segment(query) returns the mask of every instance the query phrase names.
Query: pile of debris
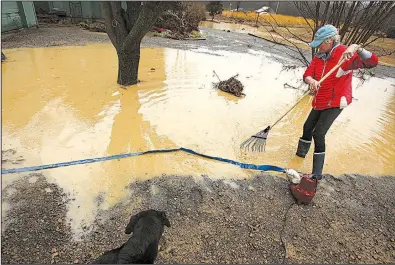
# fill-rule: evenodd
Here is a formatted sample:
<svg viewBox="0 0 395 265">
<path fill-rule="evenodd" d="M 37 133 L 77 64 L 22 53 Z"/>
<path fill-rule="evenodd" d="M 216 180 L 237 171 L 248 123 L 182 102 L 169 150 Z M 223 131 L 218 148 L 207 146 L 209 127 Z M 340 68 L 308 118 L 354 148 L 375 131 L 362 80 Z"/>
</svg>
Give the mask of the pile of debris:
<svg viewBox="0 0 395 265">
<path fill-rule="evenodd" d="M 39 9 L 36 14 L 37 20 L 39 24 L 50 24 L 65 23 L 65 21 L 71 20 L 67 17 L 67 13 L 65 11 L 58 8 L 52 8 L 49 12 Z"/>
<path fill-rule="evenodd" d="M 203 3 L 195 2 L 174 2 L 169 8 L 166 12 L 163 12 L 154 25 L 153 30 L 157 33 L 154 35 L 168 38 L 181 40 L 188 39 L 193 39 L 200 38 L 199 23 L 206 19 L 205 11 L 205 7 Z"/>
<path fill-rule="evenodd" d="M 154 36 L 162 37 L 167 38 L 178 40 L 183 40 L 196 39 L 203 40 L 206 38 L 202 38 L 200 31 L 184 32 L 174 31 L 166 29 L 160 28 L 158 28 L 154 26 L 152 30 L 154 33 L 155 31 Z"/>
<path fill-rule="evenodd" d="M 242 92 L 244 88 L 243 84 L 238 80 L 237 79 L 238 74 L 234 76 L 233 76 L 227 80 L 218 82 L 219 83 L 214 83 L 214 87 L 228 93 L 230 93 L 238 97 L 245 96 L 244 92 L 243 94 Z"/>
<path fill-rule="evenodd" d="M 104 21 L 99 21 L 93 22 L 83 21 L 79 23 L 79 27 L 80 26 L 83 28 L 93 32 L 102 32 L 106 33 L 106 25 Z"/>
<path fill-rule="evenodd" d="M 59 17 L 57 15 L 43 14 L 37 14 L 37 19 L 40 24 L 55 24 L 59 22 Z"/>
</svg>

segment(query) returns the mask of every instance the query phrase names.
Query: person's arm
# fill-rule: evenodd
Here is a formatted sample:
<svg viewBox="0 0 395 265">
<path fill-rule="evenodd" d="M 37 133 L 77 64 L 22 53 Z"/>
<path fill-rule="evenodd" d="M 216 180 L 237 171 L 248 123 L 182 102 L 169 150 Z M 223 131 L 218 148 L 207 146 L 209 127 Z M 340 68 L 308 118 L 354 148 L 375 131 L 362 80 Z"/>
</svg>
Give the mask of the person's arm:
<svg viewBox="0 0 395 265">
<path fill-rule="evenodd" d="M 314 57 L 312 61 L 305 71 L 303 75 L 303 81 L 310 86 L 310 90 L 313 92 L 317 91 L 318 87 L 318 81 L 314 79 L 315 77 L 315 68 L 316 58 Z"/>
<path fill-rule="evenodd" d="M 308 81 L 315 78 L 315 68 L 316 58 L 314 57 L 310 64 L 306 69 L 303 75 L 303 81 L 308 84 L 310 83 Z"/>
<path fill-rule="evenodd" d="M 342 58 L 349 59 L 344 63 L 343 63 L 341 67 L 343 71 L 355 70 L 356 69 L 371 68 L 376 67 L 378 64 L 378 59 L 376 55 L 376 54 L 358 46 L 359 45 L 353 44 L 347 48 L 347 50 L 343 53 Z"/>
</svg>

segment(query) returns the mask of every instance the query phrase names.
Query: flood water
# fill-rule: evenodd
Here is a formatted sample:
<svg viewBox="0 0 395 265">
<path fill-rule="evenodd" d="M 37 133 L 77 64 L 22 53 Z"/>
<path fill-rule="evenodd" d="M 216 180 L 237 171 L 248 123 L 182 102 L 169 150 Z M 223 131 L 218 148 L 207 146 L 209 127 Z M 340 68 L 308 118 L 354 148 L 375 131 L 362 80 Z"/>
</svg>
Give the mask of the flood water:
<svg viewBox="0 0 395 265">
<path fill-rule="evenodd" d="M 255 27 L 243 24 L 231 23 L 227 23 L 223 22 L 219 23 L 210 21 L 202 21 L 199 26 L 209 28 L 220 30 L 229 30 L 233 32 L 242 33 L 246 34 L 250 33 L 263 38 L 270 40 L 274 40 L 289 45 L 282 37 L 276 35 L 269 31 L 270 27 L 263 27 L 260 25 L 259 27 Z M 309 49 L 309 46 L 304 42 L 295 38 L 287 37 L 287 40 L 291 41 L 298 44 L 301 48 Z M 308 30 L 302 34 L 312 34 Z"/>
<path fill-rule="evenodd" d="M 303 172 L 310 172 L 312 164 L 312 148 L 305 160 L 295 158 L 296 147 L 305 120 L 310 110 L 311 97 L 307 97 L 270 132 L 265 153 L 248 153 L 240 151 L 239 146 L 246 139 L 274 122 L 298 100 L 304 91 L 284 88 L 283 84 L 300 85 L 303 68 L 281 71 L 283 66 L 268 53 L 252 50 L 247 54 L 196 49 L 190 51 L 158 48 L 142 48 L 139 78 L 142 82 L 126 89 L 116 85 L 117 67 L 117 56 L 111 44 L 93 44 L 86 46 L 18 49 L 6 50 L 8 61 L 2 64 L 2 151 L 12 149 L 25 160 L 18 164 L 6 164 L 3 168 L 31 166 L 155 149 L 186 147 L 205 154 L 233 159 L 242 162 L 290 167 Z M 43 171 L 50 182 L 55 182 L 76 198 L 69 206 L 69 217 L 73 219 L 73 230 L 78 232 L 83 222 L 91 223 L 98 208 L 106 209 L 121 200 L 126 193 L 125 187 L 134 181 L 149 179 L 163 174 L 200 177 L 206 175 L 212 178 L 231 179 L 247 178 L 259 172 L 241 169 L 235 166 L 209 160 L 183 153 L 154 154 L 117 160 L 52 169 Z M 354 83 L 356 101 L 341 114 L 327 135 L 327 155 L 324 172 L 336 175 L 347 173 L 371 174 L 376 176 L 395 175 L 395 93 L 394 80 L 373 77 L 363 83 L 355 78 Z M 239 73 L 239 79 L 245 86 L 246 98 L 238 98 L 213 89 L 212 82 L 218 81 L 213 74 L 214 69 L 222 80 Z M 23 174 L 2 175 L 3 188 L 8 184 Z M 103 202 L 99 207 L 95 201 L 98 196 L 103 196 Z"/>
</svg>

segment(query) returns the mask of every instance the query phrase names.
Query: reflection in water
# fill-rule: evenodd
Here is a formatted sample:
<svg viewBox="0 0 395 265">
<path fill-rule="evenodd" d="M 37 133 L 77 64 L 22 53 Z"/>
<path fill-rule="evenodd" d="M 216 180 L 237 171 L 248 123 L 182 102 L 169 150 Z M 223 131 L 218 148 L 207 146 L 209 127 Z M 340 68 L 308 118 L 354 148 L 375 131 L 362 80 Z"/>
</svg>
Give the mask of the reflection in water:
<svg viewBox="0 0 395 265">
<path fill-rule="evenodd" d="M 306 159 L 297 159 L 294 155 L 303 124 L 311 108 L 311 98 L 307 97 L 270 132 L 265 153 L 244 153 L 239 150 L 239 145 L 247 138 L 271 124 L 294 104 L 303 92 L 296 90 L 283 88 L 284 82 L 295 86 L 301 83 L 302 68 L 281 72 L 282 66 L 268 53 L 256 51 L 246 54 L 198 49 L 191 51 L 168 49 L 142 49 L 139 79 L 143 82 L 124 90 L 116 84 L 117 56 L 111 44 L 99 44 L 80 47 L 64 47 L 9 50 L 11 60 L 2 64 L 2 149 L 15 149 L 26 160 L 18 165 L 3 165 L 4 168 L 38 165 L 154 149 L 185 147 L 207 154 L 250 163 L 274 165 L 288 167 L 307 172 L 311 171 L 312 149 Z M 215 178 L 247 178 L 256 172 L 182 153 L 150 154 L 152 155 L 47 170 L 43 171 L 49 181 L 57 183 L 76 198 L 69 206 L 69 215 L 75 233 L 79 233 L 83 225 L 92 221 L 98 208 L 105 209 L 120 201 L 126 193 L 125 187 L 134 181 L 147 179 L 165 174 L 172 175 L 189 175 L 199 178 L 202 174 Z M 356 173 L 378 175 L 394 175 L 395 140 L 393 134 L 395 123 L 395 92 L 390 80 L 372 78 L 356 89 L 356 101 L 340 115 L 327 136 L 328 150 L 324 171 L 331 174 Z M 246 98 L 237 98 L 213 88 L 212 83 L 218 81 L 213 74 L 214 69 L 223 80 L 237 74 L 245 87 Z M 2 177 L 3 187 L 18 177 L 18 173 Z M 25 78 L 19 78 L 22 71 Z M 359 82 L 355 78 L 354 87 Z"/>
<path fill-rule="evenodd" d="M 253 34 L 261 33 L 261 31 L 259 28 L 241 24 L 231 23 L 227 23 L 223 22 L 219 23 L 208 21 L 203 21 L 199 24 L 203 27 L 216 29 L 221 30 L 230 30 L 234 32 L 243 33 L 255 33 Z"/>
</svg>

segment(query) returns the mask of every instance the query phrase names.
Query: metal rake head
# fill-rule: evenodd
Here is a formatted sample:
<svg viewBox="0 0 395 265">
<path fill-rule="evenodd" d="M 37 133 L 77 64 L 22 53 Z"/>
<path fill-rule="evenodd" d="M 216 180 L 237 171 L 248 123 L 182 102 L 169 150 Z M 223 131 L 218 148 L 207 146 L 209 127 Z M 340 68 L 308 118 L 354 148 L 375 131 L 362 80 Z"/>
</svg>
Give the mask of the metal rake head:
<svg viewBox="0 0 395 265">
<path fill-rule="evenodd" d="M 260 152 L 265 151 L 266 142 L 267 140 L 268 134 L 270 130 L 270 126 L 269 126 L 263 130 L 252 136 L 241 144 L 240 149 L 244 149 L 247 151 L 251 150 L 253 152 Z"/>
</svg>

